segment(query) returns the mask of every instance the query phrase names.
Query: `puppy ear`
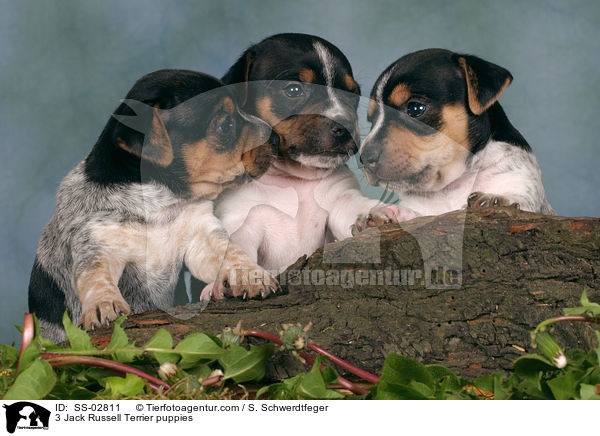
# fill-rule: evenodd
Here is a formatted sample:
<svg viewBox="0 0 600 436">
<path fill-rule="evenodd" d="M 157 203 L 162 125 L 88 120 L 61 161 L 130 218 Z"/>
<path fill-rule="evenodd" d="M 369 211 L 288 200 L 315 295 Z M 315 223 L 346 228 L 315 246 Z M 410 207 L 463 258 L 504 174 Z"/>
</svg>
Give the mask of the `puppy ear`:
<svg viewBox="0 0 600 436">
<path fill-rule="evenodd" d="M 468 104 L 471 111 L 476 115 L 480 115 L 492 105 L 509 85 L 513 78 L 509 71 L 497 65 L 481 59 L 475 56 L 465 55 L 458 55 L 458 64 L 464 70 L 467 88 L 468 100 Z"/>
<path fill-rule="evenodd" d="M 136 100 L 127 99 L 122 102 L 131 109 L 135 115 L 129 115 L 113 114 L 113 117 L 122 124 L 134 130 L 135 132 L 120 131 L 115 134 L 117 144 L 123 149 L 137 156 L 160 166 L 165 167 L 171 164 L 173 160 L 173 149 L 163 120 L 157 107 L 149 106 Z M 116 112 L 122 112 L 120 109 Z"/>
<path fill-rule="evenodd" d="M 255 51 L 251 48 L 244 52 L 236 62 L 221 79 L 226 85 L 238 83 L 247 83 L 249 79 L 256 56 Z M 247 85 L 243 87 L 243 95 L 239 96 L 239 101 L 242 107 L 244 106 L 249 96 L 249 88 Z"/>
</svg>

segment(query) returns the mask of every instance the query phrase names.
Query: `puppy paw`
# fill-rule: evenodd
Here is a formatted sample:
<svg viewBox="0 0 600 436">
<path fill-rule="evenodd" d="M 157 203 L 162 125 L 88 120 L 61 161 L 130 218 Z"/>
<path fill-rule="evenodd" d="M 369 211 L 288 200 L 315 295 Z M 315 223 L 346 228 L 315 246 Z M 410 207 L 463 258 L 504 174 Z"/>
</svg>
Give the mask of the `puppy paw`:
<svg viewBox="0 0 600 436">
<path fill-rule="evenodd" d="M 467 202 L 467 207 L 472 209 L 476 209 L 492 207 L 510 206 L 518 208 L 520 207 L 518 203 L 512 202 L 505 197 L 488 193 L 478 192 L 474 192 L 469 195 Z"/>
<path fill-rule="evenodd" d="M 421 215 L 410 209 L 396 206 L 394 205 L 385 205 L 373 208 L 368 215 L 359 215 L 355 223 L 351 229 L 352 235 L 354 236 L 369 227 L 377 227 L 387 223 L 400 222 L 412 219 Z"/>
<path fill-rule="evenodd" d="M 132 313 L 130 307 L 118 291 L 102 292 L 98 292 L 90 294 L 82 304 L 82 314 L 77 324 L 82 326 L 87 330 L 92 330 L 97 327 L 103 326 L 107 326 L 121 315 Z"/>
<path fill-rule="evenodd" d="M 213 299 L 216 300 L 224 299 L 222 293 L 220 293 L 214 292 L 216 282 L 213 282 L 206 285 L 201 292 L 200 297 L 200 301 L 209 301 Z M 219 289 L 219 286 L 215 288 Z"/>
<path fill-rule="evenodd" d="M 268 272 L 253 262 L 249 261 L 248 263 L 239 264 L 232 266 L 224 266 L 223 273 L 213 286 L 211 292 L 213 299 L 219 299 L 225 297 L 229 297 L 240 298 L 244 300 L 258 298 L 263 299 L 279 291 L 280 287 L 278 281 Z"/>
</svg>

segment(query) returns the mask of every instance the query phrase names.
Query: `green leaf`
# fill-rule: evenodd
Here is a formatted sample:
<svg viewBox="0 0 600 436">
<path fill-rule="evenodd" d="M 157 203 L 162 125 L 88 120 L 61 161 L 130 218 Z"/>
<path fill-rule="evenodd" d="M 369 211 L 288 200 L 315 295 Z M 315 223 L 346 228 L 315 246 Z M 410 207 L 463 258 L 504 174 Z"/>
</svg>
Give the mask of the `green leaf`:
<svg viewBox="0 0 600 436">
<path fill-rule="evenodd" d="M 77 385 L 72 386 L 63 384 L 57 384 L 54 388 L 44 399 L 49 400 L 88 400 L 93 399 L 97 397 L 96 393 Z"/>
<path fill-rule="evenodd" d="M 45 350 L 49 349 L 60 348 L 52 341 L 42 336 L 39 336 L 39 340 L 41 345 Z M 46 351 L 49 352 L 51 351 Z"/>
<path fill-rule="evenodd" d="M 0 362 L 6 366 L 11 367 L 15 366 L 18 359 L 19 350 L 14 347 L 8 345 L 0 344 Z"/>
<path fill-rule="evenodd" d="M 35 338 L 24 350 L 19 364 L 19 370 L 20 372 L 28 368 L 36 359 L 40 358 L 41 346 Z"/>
<path fill-rule="evenodd" d="M 173 350 L 173 340 L 171 335 L 165 328 L 160 328 L 152 338 L 146 343 L 145 348 L 156 348 L 168 350 Z M 176 363 L 180 360 L 180 356 L 176 354 L 154 351 L 147 352 L 160 364 L 167 362 Z"/>
<path fill-rule="evenodd" d="M 434 390 L 428 386 L 422 383 L 414 381 L 411 381 L 408 385 L 410 388 L 428 398 L 434 395 Z"/>
<path fill-rule="evenodd" d="M 474 382 L 474 386 L 480 390 L 490 392 L 494 394 L 494 399 L 500 400 L 509 398 L 511 393 L 510 383 L 504 382 L 505 373 L 501 371 L 477 378 Z M 516 383 L 515 378 L 510 381 Z"/>
<path fill-rule="evenodd" d="M 88 367 L 84 367 L 78 370 L 73 376 L 73 382 L 75 382 L 90 389 L 94 388 L 95 389 L 99 387 L 103 386 L 105 378 L 110 377 L 114 375 L 114 373 L 104 368 Z M 64 366 L 63 370 L 67 368 Z"/>
<path fill-rule="evenodd" d="M 591 302 L 589 301 L 586 290 L 584 290 L 580 299 L 581 305 L 580 307 L 572 308 L 567 308 L 563 309 L 564 315 L 575 315 L 588 314 L 593 317 L 600 316 L 600 304 Z"/>
<path fill-rule="evenodd" d="M 423 393 L 409 386 L 388 383 L 380 380 L 376 385 L 376 392 L 373 398 L 377 400 L 424 400 L 429 398 L 423 394 Z"/>
<path fill-rule="evenodd" d="M 464 392 L 463 385 L 458 377 L 454 376 L 444 376 L 439 386 L 439 392 L 440 392 L 439 396 L 436 396 L 437 399 L 445 399 L 451 393 L 457 393 L 461 394 Z"/>
<path fill-rule="evenodd" d="M 374 389 L 374 399 L 423 399 L 432 398 L 434 386 L 434 377 L 428 368 L 420 362 L 395 354 L 389 354 L 385 360 L 380 380 L 376 385 Z M 433 372 L 439 371 L 434 367 Z"/>
<path fill-rule="evenodd" d="M 121 377 L 110 377 L 105 379 L 105 390 L 103 393 L 113 398 L 123 396 L 128 397 L 135 396 L 143 390 L 145 384 L 145 380 L 133 374 L 127 373 L 125 378 Z"/>
<path fill-rule="evenodd" d="M 275 385 L 266 385 L 268 386 L 264 386 L 259 389 L 256 394 L 256 399 L 258 399 L 263 395 L 268 392 L 270 392 Z M 268 399 L 270 398 L 269 396 Z"/>
<path fill-rule="evenodd" d="M 558 400 L 562 400 L 573 399 L 577 397 L 577 376 L 575 372 L 571 371 L 562 376 L 559 376 L 547 381 L 547 384 L 551 390 L 554 398 Z"/>
<path fill-rule="evenodd" d="M 24 371 L 20 372 L 14 383 L 3 398 L 3 400 L 36 400 L 45 397 L 53 388 L 57 380 L 57 377 L 50 364 L 42 358 L 39 357 L 29 365 Z"/>
<path fill-rule="evenodd" d="M 67 311 L 64 312 L 62 320 L 66 335 L 71 347 L 72 351 L 96 351 L 95 347 L 92 345 L 90 337 L 87 332 L 73 325 Z"/>
<path fill-rule="evenodd" d="M 259 398 L 267 392 L 269 392 L 269 396 L 268 399 L 277 400 L 297 400 L 301 398 L 300 394 L 297 392 L 299 386 L 306 374 L 298 374 L 298 375 L 288 379 L 283 380 L 279 383 L 277 383 L 263 387 L 257 391 L 256 398 Z"/>
<path fill-rule="evenodd" d="M 193 333 L 188 336 L 175 347 L 175 350 L 180 351 L 182 356 L 181 360 L 178 364 L 184 369 L 195 366 L 198 362 L 206 363 L 212 360 L 218 359 L 224 352 L 223 348 L 208 335 L 204 333 Z"/>
<path fill-rule="evenodd" d="M 179 395 L 185 395 L 183 396 L 191 395 L 203 389 L 202 385 L 198 378 L 198 377 L 192 375 L 179 379 L 173 387 L 171 391 Z"/>
<path fill-rule="evenodd" d="M 191 375 L 195 376 L 195 377 L 203 380 L 209 377 L 213 371 L 213 369 L 209 366 L 205 364 L 201 364 L 185 371 L 185 373 Z"/>
<path fill-rule="evenodd" d="M 552 362 L 546 357 L 540 354 L 529 354 L 520 357 L 514 361 L 513 366 L 516 374 L 526 376 L 536 373 L 548 371 L 556 369 Z"/>
<path fill-rule="evenodd" d="M 589 367 L 584 376 L 580 381 L 581 383 L 592 384 L 597 385 L 595 384 L 600 384 L 600 367 L 595 365 L 595 362 L 593 367 Z"/>
<path fill-rule="evenodd" d="M 463 389 L 463 384 L 457 376 L 448 368 L 438 365 L 427 365 L 426 368 L 430 373 L 435 382 L 439 383 L 439 390 L 441 394 L 435 398 L 444 399 L 449 392 L 456 393 L 462 393 Z"/>
<path fill-rule="evenodd" d="M 322 360 L 322 356 L 318 356 L 310 372 L 302 377 L 298 386 L 297 393 L 304 399 L 339 399 L 344 398 L 344 395 L 337 391 L 332 389 L 328 389 L 324 378 L 319 368 Z M 330 373 L 326 375 L 330 378 Z"/>
<path fill-rule="evenodd" d="M 595 387 L 594 385 L 582 384 L 581 383 L 580 390 L 580 398 L 583 400 L 600 400 L 600 395 L 596 394 Z"/>
<path fill-rule="evenodd" d="M 589 311 L 584 307 L 576 307 L 572 308 L 564 308 L 563 311 L 564 315 L 570 316 L 573 315 L 583 315 L 587 313 Z"/>
<path fill-rule="evenodd" d="M 264 377 L 265 369 L 265 361 L 269 359 L 273 353 L 274 349 L 274 344 L 267 344 L 263 346 L 256 346 L 250 345 L 250 351 L 244 348 L 233 344 L 219 358 L 219 362 L 222 366 L 224 370 L 223 380 L 232 379 L 237 383 L 241 383 L 249 381 L 258 381 Z"/>
<path fill-rule="evenodd" d="M 324 367 L 321 371 L 322 376 L 326 385 L 332 385 L 337 383 L 338 381 L 338 375 L 336 371 L 331 367 Z"/>
<path fill-rule="evenodd" d="M 130 341 L 121 325 L 125 320 L 127 316 L 122 316 L 115 320 L 113 333 L 111 339 L 111 341 L 105 350 L 117 350 L 125 348 L 131 348 L 135 347 L 135 343 Z M 113 359 L 125 363 L 130 362 L 143 353 L 143 350 L 124 350 L 120 351 L 115 351 L 112 355 Z"/>
<path fill-rule="evenodd" d="M 600 331 L 596 330 L 595 332 L 597 340 L 598 345 L 595 350 L 597 357 L 599 367 L 600 365 Z"/>
<path fill-rule="evenodd" d="M 566 350 L 565 353 L 568 359 L 568 365 L 567 369 L 582 369 L 586 367 L 590 364 L 594 364 L 595 360 L 591 354 L 585 354 L 582 350 L 576 349 Z"/>
<path fill-rule="evenodd" d="M 441 381 L 442 377 L 453 376 L 457 378 L 457 377 L 451 370 L 443 366 L 439 365 L 435 365 L 431 364 L 433 365 L 426 365 L 426 368 L 429 372 L 435 381 Z"/>
<path fill-rule="evenodd" d="M 108 350 L 127 347 L 129 343 L 129 340 L 124 330 L 121 326 L 127 316 L 124 315 L 115 320 L 113 332 L 110 342 L 106 349 Z"/>
<path fill-rule="evenodd" d="M 381 380 L 383 380 L 387 383 L 398 385 L 407 385 L 412 381 L 419 382 L 431 388 L 432 388 L 434 383 L 432 375 L 422 363 L 396 354 L 390 354 L 386 359 L 382 371 Z"/>
</svg>

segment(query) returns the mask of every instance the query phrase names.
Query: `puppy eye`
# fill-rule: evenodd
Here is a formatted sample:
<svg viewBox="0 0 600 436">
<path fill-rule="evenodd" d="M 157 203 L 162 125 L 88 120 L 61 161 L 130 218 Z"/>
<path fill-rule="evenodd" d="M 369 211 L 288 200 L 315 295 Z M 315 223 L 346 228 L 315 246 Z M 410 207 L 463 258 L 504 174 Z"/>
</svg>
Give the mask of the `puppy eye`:
<svg viewBox="0 0 600 436">
<path fill-rule="evenodd" d="M 416 118 L 421 116 L 426 110 L 426 105 L 420 102 L 414 101 L 412 101 L 407 103 L 407 110 L 406 108 L 407 114 L 411 117 Z"/>
<path fill-rule="evenodd" d="M 293 83 L 288 85 L 284 88 L 284 92 L 288 97 L 295 98 L 300 97 L 304 95 L 304 91 L 302 85 L 298 83 Z"/>
<path fill-rule="evenodd" d="M 224 135 L 229 133 L 233 128 L 234 122 L 233 124 L 233 120 L 231 116 L 227 115 L 220 123 L 217 128 L 218 133 Z"/>
</svg>

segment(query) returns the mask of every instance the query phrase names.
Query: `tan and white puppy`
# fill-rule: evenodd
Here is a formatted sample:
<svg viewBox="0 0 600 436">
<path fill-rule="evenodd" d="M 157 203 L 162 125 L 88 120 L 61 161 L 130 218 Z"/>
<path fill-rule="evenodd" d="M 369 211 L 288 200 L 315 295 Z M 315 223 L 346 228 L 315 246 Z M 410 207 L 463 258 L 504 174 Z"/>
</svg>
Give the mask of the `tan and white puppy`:
<svg viewBox="0 0 600 436">
<path fill-rule="evenodd" d="M 428 49 L 406 55 L 388 67 L 377 80 L 372 90 L 368 116 L 372 124 L 371 131 L 362 143 L 360 152 L 365 174 L 371 184 L 386 187 L 398 193 L 402 205 L 424 215 L 436 215 L 468 206 L 477 208 L 517 204 L 523 210 L 548 214 L 554 213 L 546 197 L 538 163 L 530 147 L 521 134 L 512 126 L 497 99 L 512 81 L 512 75 L 504 68 L 471 55 L 462 55 L 440 49 Z"/>
</svg>

